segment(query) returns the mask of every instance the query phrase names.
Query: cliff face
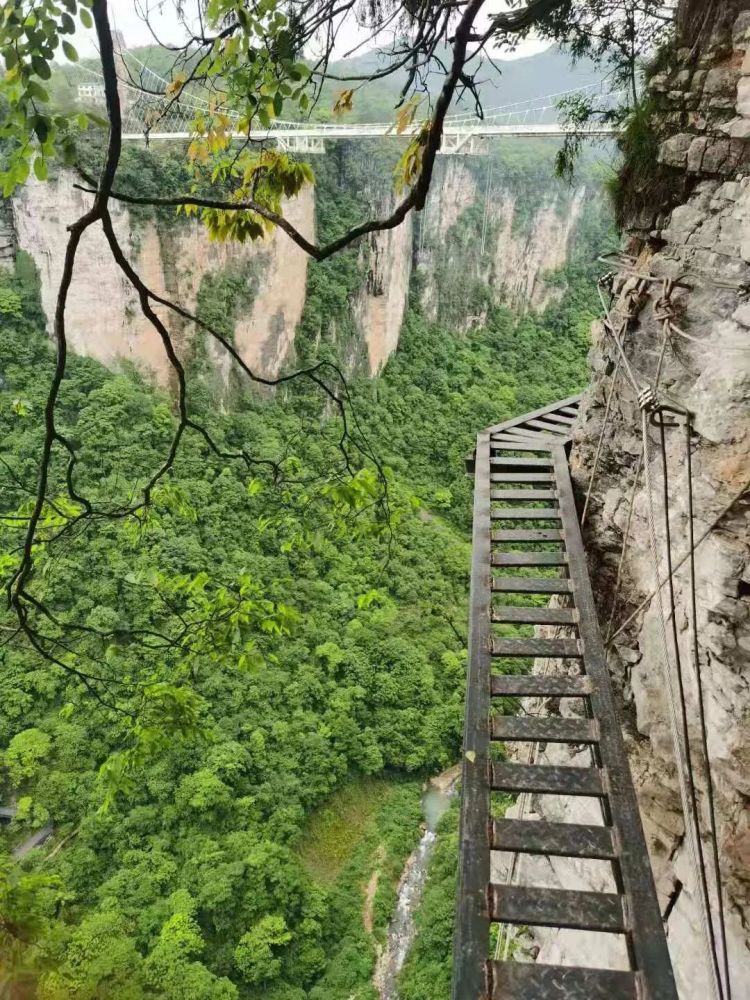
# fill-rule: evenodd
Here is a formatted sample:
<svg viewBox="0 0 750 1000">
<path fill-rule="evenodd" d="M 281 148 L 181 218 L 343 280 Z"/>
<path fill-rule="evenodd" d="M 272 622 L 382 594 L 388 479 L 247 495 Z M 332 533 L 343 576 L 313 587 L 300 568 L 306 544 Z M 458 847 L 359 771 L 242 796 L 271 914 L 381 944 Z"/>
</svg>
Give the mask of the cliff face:
<svg viewBox="0 0 750 1000">
<path fill-rule="evenodd" d="M 428 316 L 464 330 L 482 321 L 489 304 L 504 302 L 519 310 L 529 309 L 542 310 L 561 293 L 548 279 L 550 274 L 566 264 L 584 211 L 586 185 L 573 189 L 553 179 L 551 161 L 544 164 L 538 175 L 528 152 L 516 162 L 503 147 L 499 158 L 494 150 L 485 158 L 448 157 L 439 164 L 440 170 L 417 229 L 416 260 L 423 277 L 422 304 Z M 608 212 L 600 191 L 591 189 L 590 212 Z"/>
<path fill-rule="evenodd" d="M 553 182 L 547 170 L 541 192 L 533 179 L 519 189 L 517 168 L 513 185 L 495 157 L 441 157 L 425 211 L 392 230 L 371 235 L 358 256 L 359 286 L 350 299 L 354 338 L 335 346 L 345 367 L 365 366 L 374 376 L 397 347 L 415 261 L 422 278 L 422 302 L 428 316 L 460 331 L 481 320 L 488 302 L 506 301 L 518 308 L 543 308 L 559 291 L 545 282 L 545 275 L 566 263 L 583 210 L 585 187 L 572 192 Z M 117 235 L 147 286 L 200 313 L 204 293 L 214 287 L 215 307 L 232 315 L 233 340 L 244 360 L 261 375 L 272 376 L 294 361 L 295 333 L 304 311 L 309 259 L 279 230 L 262 243 L 231 245 L 210 242 L 197 220 L 144 220 L 116 202 L 111 208 Z M 135 295 L 115 265 L 99 227 L 92 227 L 85 235 L 78 253 L 67 313 L 70 348 L 113 367 L 126 359 L 165 386 L 172 376 L 159 337 L 142 315 Z M 75 189 L 75 174 L 65 169 L 45 185 L 31 180 L 11 202 L 0 203 L 0 261 L 11 261 L 16 245 L 30 254 L 40 272 L 42 304 L 51 323 L 69 224 L 86 210 L 90 197 Z M 374 177 L 368 158 L 379 151 L 351 149 L 335 160 L 339 189 L 350 196 L 355 192 L 363 214 L 387 215 L 394 205 L 388 147 Z M 287 218 L 308 237 L 315 233 L 316 189 L 310 186 L 284 207 Z M 164 315 L 181 355 L 188 357 L 197 333 L 178 317 Z M 209 340 L 209 355 L 225 383 L 230 369 L 229 358 Z M 231 292 L 217 289 L 222 277 L 233 276 Z M 472 294 L 483 288 L 480 305 L 472 305 Z"/>
<path fill-rule="evenodd" d="M 410 216 L 398 228 L 371 235 L 368 260 L 364 282 L 354 307 L 355 323 L 366 347 L 370 374 L 376 375 L 397 347 L 408 295 L 412 261 L 412 221 Z"/>
<path fill-rule="evenodd" d="M 670 191 L 671 202 L 649 194 L 628 208 L 631 239 L 613 274 L 612 327 L 620 331 L 638 385 L 655 387 L 657 400 L 691 410 L 694 422 L 691 443 L 696 539 L 697 639 L 711 768 L 713 776 L 730 961 L 735 996 L 743 995 L 750 980 L 750 729 L 750 552 L 748 528 L 750 462 L 750 7 L 747 1 L 716 5 L 703 37 L 683 39 L 666 69 L 650 83 L 660 122 L 667 124 L 654 170 Z M 610 668 L 622 698 L 630 756 L 681 997 L 698 998 L 711 995 L 698 905 L 699 885 L 686 843 L 664 671 L 676 669 L 668 620 L 669 667 L 665 663 L 648 525 L 648 494 L 644 475 L 637 474 L 642 449 L 641 414 L 635 390 L 617 364 L 619 353 L 611 335 L 600 323 L 593 331 L 591 386 L 585 396 L 572 461 L 581 497 L 593 484 L 585 534 L 605 635 L 611 620 Z M 680 561 L 688 549 L 688 491 L 685 433 L 683 424 L 666 431 L 669 520 L 676 571 L 674 576 L 677 637 L 684 672 L 687 714 L 705 856 L 711 859 L 706 768 L 700 740 L 698 690 L 691 643 L 689 562 Z M 533 861 L 533 876 L 570 888 L 607 888 L 601 864 L 574 865 L 555 859 Z M 662 468 L 658 429 L 649 427 L 649 473 L 652 481 L 660 580 L 667 580 Z M 569 961 L 575 954 L 574 932 L 536 934 L 540 961 Z M 590 823 L 586 803 L 554 800 L 533 804 L 547 818 Z M 604 938 L 590 942 L 585 964 L 618 967 L 624 959 L 615 942 Z M 551 762 L 577 763 L 549 747 L 543 756 Z M 605 412 L 610 391 L 613 399 L 605 425 Z"/>
<path fill-rule="evenodd" d="M 499 293 L 517 305 L 528 305 L 541 311 L 558 295 L 558 290 L 548 286 L 544 279 L 545 275 L 562 267 L 568 258 L 571 241 L 583 209 L 586 187 L 580 186 L 565 200 L 556 192 L 541 198 L 533 214 L 530 227 L 519 232 L 514 224 L 518 210 L 517 200 L 509 196 L 499 197 L 493 206 L 493 216 L 497 224 L 494 259 L 494 283 Z"/>
<path fill-rule="evenodd" d="M 308 257 L 279 230 L 263 243 L 232 245 L 211 242 L 197 220 L 176 222 L 167 229 L 150 221 L 135 221 L 124 206 L 112 204 L 113 223 L 119 239 L 145 283 L 156 293 L 168 295 L 193 311 L 204 277 L 226 270 L 253 267 L 258 274 L 257 289 L 246 312 L 237 318 L 233 339 L 245 362 L 265 375 L 276 375 L 292 350 L 295 330 L 304 306 Z M 137 297 L 113 260 L 100 226 L 88 229 L 80 246 L 68 303 L 67 322 L 71 349 L 113 366 L 127 359 L 165 385 L 170 379 L 169 365 L 157 334 L 140 312 Z M 13 201 L 14 226 L 19 247 L 31 255 L 40 273 L 42 303 L 49 320 L 53 315 L 69 225 L 89 206 L 89 196 L 73 188 L 75 177 L 70 171 L 61 171 L 56 178 L 44 184 L 30 182 Z M 311 189 L 305 189 L 285 210 L 290 220 L 307 236 L 312 236 L 314 203 Z M 165 318 L 184 355 L 194 334 L 169 314 Z"/>
</svg>

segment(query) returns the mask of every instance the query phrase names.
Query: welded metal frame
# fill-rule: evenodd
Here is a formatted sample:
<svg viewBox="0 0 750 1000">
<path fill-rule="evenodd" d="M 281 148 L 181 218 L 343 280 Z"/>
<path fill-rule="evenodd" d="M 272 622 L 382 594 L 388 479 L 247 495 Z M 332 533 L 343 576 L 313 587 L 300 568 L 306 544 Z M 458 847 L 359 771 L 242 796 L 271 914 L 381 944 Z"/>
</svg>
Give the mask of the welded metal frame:
<svg viewBox="0 0 750 1000">
<path fill-rule="evenodd" d="M 491 551 L 490 489 L 490 431 L 478 435 L 475 456 L 477 473 L 475 477 L 470 594 L 470 618 L 460 817 L 458 889 L 453 959 L 453 1000 L 487 997 L 485 958 L 489 955 L 490 924 L 487 900 L 487 887 L 490 881 L 490 790 L 487 776 L 490 765 L 489 719 L 490 715 L 491 634 L 490 621 L 491 596 L 490 583 Z"/>
<path fill-rule="evenodd" d="M 580 637 L 583 643 L 585 672 L 591 681 L 590 704 L 599 729 L 599 738 L 595 748 L 595 755 L 606 776 L 607 796 L 603 801 L 618 849 L 617 863 L 613 868 L 618 888 L 627 902 L 627 940 L 632 962 L 646 997 L 661 1000 L 677 1000 L 677 992 L 635 792 L 623 740 L 619 715 L 613 692 L 591 586 L 566 453 L 563 447 L 553 449 L 552 458 L 557 483 L 570 578 L 573 582 Z"/>
<path fill-rule="evenodd" d="M 579 998 L 677 1000 L 676 987 L 597 617 L 567 460 L 578 395 L 482 431 L 467 467 L 475 476 L 469 644 L 463 760 L 458 893 L 454 947 L 453 1000 L 533 1000 Z M 534 592 L 570 592 L 575 608 L 553 610 L 551 614 L 574 620 L 578 640 L 524 640 L 532 656 L 566 644 L 562 654 L 581 659 L 581 678 L 492 678 L 493 655 L 514 656 L 514 639 L 493 642 L 491 623 L 504 617 L 492 611 L 492 593 L 496 590 L 516 592 L 534 587 Z M 508 920 L 508 913 L 545 925 L 617 930 L 625 934 L 632 972 L 489 962 L 490 925 L 493 920 Z M 534 854 L 549 841 L 560 855 L 611 859 L 617 894 L 542 892 L 530 888 L 493 886 L 490 880 L 490 849 L 498 849 L 498 834 L 511 829 L 516 847 Z M 531 790 L 600 797 L 606 824 L 604 828 L 535 826 L 525 847 L 523 823 L 490 821 L 490 789 L 518 788 L 519 780 Z M 493 481 L 499 468 L 498 482 L 551 481 L 554 485 L 560 530 L 493 530 L 493 519 L 508 520 L 493 514 Z M 510 738 L 522 728 L 521 738 L 591 743 L 595 766 L 587 768 L 491 763 L 491 739 Z M 544 686 L 588 699 L 589 718 L 533 720 L 499 717 L 490 725 L 491 698 L 510 688 L 541 693 Z M 560 565 L 566 575 L 525 584 L 522 578 L 492 578 L 492 566 Z M 492 542 L 508 540 L 561 541 L 565 547 L 562 555 L 542 553 L 543 559 L 524 553 L 493 553 Z M 510 452 L 544 453 L 545 459 L 520 458 Z M 527 493 L 526 498 L 507 493 L 508 500 L 548 500 Z M 518 512 L 519 528 L 527 519 Z M 543 519 L 538 507 L 532 519 Z"/>
</svg>

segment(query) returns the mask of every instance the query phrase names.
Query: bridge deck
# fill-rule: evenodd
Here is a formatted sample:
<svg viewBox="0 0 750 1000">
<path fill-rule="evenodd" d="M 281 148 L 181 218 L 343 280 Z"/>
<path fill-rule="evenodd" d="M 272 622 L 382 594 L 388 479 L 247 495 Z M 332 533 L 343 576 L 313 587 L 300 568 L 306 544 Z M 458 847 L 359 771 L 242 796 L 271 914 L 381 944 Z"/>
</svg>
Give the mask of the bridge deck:
<svg viewBox="0 0 750 1000">
<path fill-rule="evenodd" d="M 459 882 L 454 953 L 453 1000 L 636 1000 L 676 1000 L 677 994 L 598 623 L 567 462 L 567 452 L 579 399 L 574 397 L 481 432 L 470 468 L 475 478 L 469 650 L 462 787 Z M 624 937 L 630 969 L 590 969 L 584 944 L 577 965 L 558 966 L 490 960 L 490 924 L 494 923 L 615 933 Z M 519 881 L 493 882 L 491 851 L 585 859 L 610 866 L 614 891 L 600 892 L 545 888 Z M 601 805 L 601 825 L 493 816 L 492 795 L 498 793 L 591 797 Z M 589 767 L 535 763 L 539 756 L 531 753 L 526 764 L 505 757 L 505 742 L 529 745 L 569 744 L 589 754 Z M 573 707 L 563 715 L 507 715 L 507 698 L 571 699 Z M 559 657 L 566 668 L 528 674 L 537 657 Z M 552 627 L 565 638 L 529 637 L 531 625 Z M 545 595 L 554 595 L 554 607 L 541 606 Z M 527 673 L 517 672 L 525 661 Z"/>
</svg>

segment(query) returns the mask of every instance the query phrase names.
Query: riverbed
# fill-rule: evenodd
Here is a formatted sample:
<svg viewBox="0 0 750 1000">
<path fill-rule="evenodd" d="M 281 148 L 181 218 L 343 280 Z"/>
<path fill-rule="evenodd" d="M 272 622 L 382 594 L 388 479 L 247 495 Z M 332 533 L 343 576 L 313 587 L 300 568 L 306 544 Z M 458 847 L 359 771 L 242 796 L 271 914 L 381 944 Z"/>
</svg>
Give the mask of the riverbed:
<svg viewBox="0 0 750 1000">
<path fill-rule="evenodd" d="M 398 885 L 396 907 L 387 931 L 386 942 L 377 959 L 373 980 L 381 1000 L 398 1000 L 397 981 L 416 933 L 415 914 L 421 900 L 427 877 L 430 857 L 437 838 L 436 829 L 440 819 L 448 809 L 456 790 L 459 768 L 454 767 L 429 781 L 422 797 L 422 807 L 424 818 L 424 832 L 417 847 L 408 858 Z"/>
</svg>

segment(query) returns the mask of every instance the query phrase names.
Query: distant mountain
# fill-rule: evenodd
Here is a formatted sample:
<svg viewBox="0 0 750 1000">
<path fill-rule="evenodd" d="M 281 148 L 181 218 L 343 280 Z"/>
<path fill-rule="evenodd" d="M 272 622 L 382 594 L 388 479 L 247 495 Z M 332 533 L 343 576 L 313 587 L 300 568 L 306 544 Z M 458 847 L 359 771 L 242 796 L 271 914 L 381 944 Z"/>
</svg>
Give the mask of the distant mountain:
<svg viewBox="0 0 750 1000">
<path fill-rule="evenodd" d="M 580 88 L 601 82 L 603 71 L 589 60 L 581 60 L 572 66 L 569 55 L 555 45 L 542 52 L 528 57 L 494 61 L 494 66 L 486 61 L 478 73 L 482 103 L 485 109 L 501 106 Z M 389 77 L 366 85 L 354 95 L 354 112 L 345 119 L 353 122 L 373 120 L 373 114 L 390 119 L 399 93 L 407 74 L 402 70 Z M 368 76 L 384 68 L 388 61 L 385 52 L 378 50 L 372 51 L 331 65 L 330 72 L 340 76 Z M 329 80 L 319 103 L 319 108 L 324 114 L 332 105 L 336 92 L 356 84 Z M 427 83 L 433 97 L 440 89 L 443 81 L 442 73 L 433 73 Z M 453 106 L 454 111 L 473 111 L 473 101 L 469 94 Z"/>
<path fill-rule="evenodd" d="M 485 110 L 584 87 L 601 81 L 603 71 L 588 60 L 581 60 L 572 66 L 569 55 L 554 45 L 543 52 L 528 57 L 483 63 L 477 74 L 483 106 Z M 392 75 L 369 83 L 355 90 L 352 112 L 345 114 L 340 120 L 346 123 L 393 121 L 395 106 L 406 77 L 405 70 L 400 70 Z M 161 77 L 171 78 L 175 54 L 156 45 L 128 49 L 125 57 L 126 63 L 135 80 L 142 78 L 142 69 L 146 67 Z M 341 77 L 368 77 L 384 69 L 388 61 L 387 52 L 375 49 L 349 59 L 332 63 L 328 72 Z M 326 121 L 333 118 L 333 109 L 338 93 L 345 89 L 359 86 L 357 81 L 334 80 L 328 79 L 310 115 L 313 120 Z M 76 71 L 65 66 L 56 73 L 56 83 L 62 94 L 67 82 L 67 100 L 74 99 L 74 82 L 81 82 Z M 465 94 L 453 105 L 452 113 L 464 111 L 468 114 L 474 112 L 474 102 L 470 95 Z M 443 73 L 433 72 L 426 82 L 433 98 L 443 86 Z M 82 60 L 82 68 L 98 71 L 98 61 Z M 286 118 L 300 118 L 290 107 L 282 115 Z M 150 87 L 158 86 L 153 79 L 143 77 L 145 84 Z M 442 60 L 447 66 L 450 61 L 450 52 L 446 49 Z M 202 94 L 201 87 L 189 88 L 198 95 Z"/>
</svg>

